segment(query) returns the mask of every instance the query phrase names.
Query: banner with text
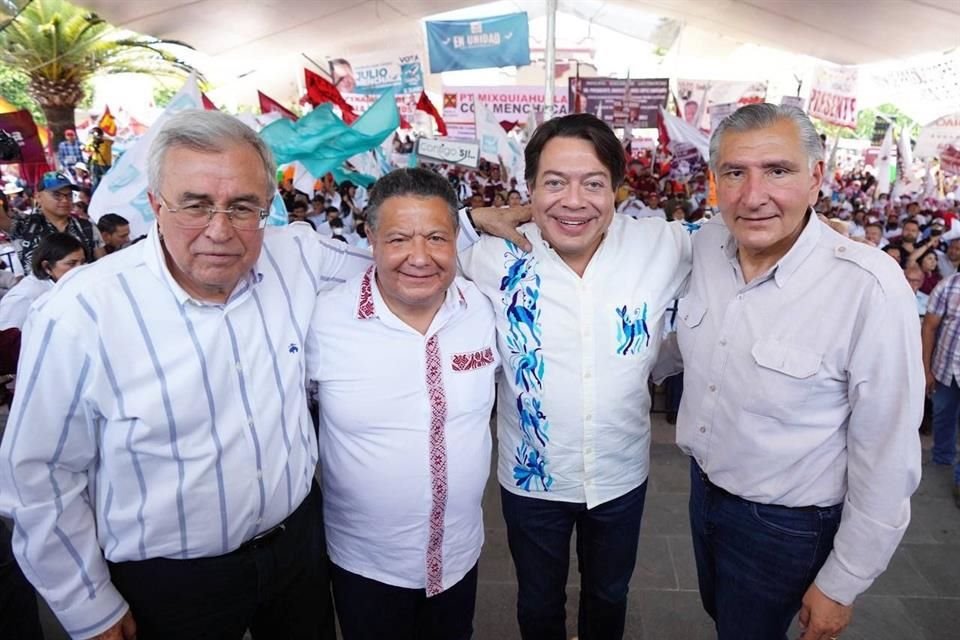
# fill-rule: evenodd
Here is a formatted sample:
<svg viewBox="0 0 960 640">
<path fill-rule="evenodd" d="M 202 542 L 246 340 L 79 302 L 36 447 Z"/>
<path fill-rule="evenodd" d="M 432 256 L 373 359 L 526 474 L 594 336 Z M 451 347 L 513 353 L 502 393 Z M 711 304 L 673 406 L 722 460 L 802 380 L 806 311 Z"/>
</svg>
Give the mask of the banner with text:
<svg viewBox="0 0 960 640">
<path fill-rule="evenodd" d="M 523 12 L 474 20 L 426 21 L 428 51 L 431 74 L 446 71 L 511 66 L 530 65 L 529 29 L 527 13 Z"/>
<path fill-rule="evenodd" d="M 923 127 L 920 131 L 914 152 L 917 157 L 924 158 L 938 157 L 941 151 L 951 145 L 960 150 L 960 112 L 943 116 Z"/>
<path fill-rule="evenodd" d="M 448 137 L 468 140 L 477 138 L 474 122 L 474 102 L 480 102 L 501 121 L 520 122 L 527 122 L 531 113 L 542 116 L 537 120 L 542 120 L 545 91 L 543 85 L 499 87 L 443 87 L 443 99 L 442 116 L 448 127 Z M 569 113 L 567 94 L 558 86 L 555 92 L 555 104 L 554 113 L 557 117 Z"/>
<path fill-rule="evenodd" d="M 417 148 L 417 153 L 420 158 L 450 164 L 456 164 L 476 169 L 479 161 L 480 149 L 479 143 L 475 141 L 453 140 L 442 138 L 437 139 L 419 138 Z"/>
<path fill-rule="evenodd" d="M 669 89 L 669 82 L 668 78 L 638 79 L 592 78 L 569 78 L 568 96 L 569 104 L 577 104 L 585 112 L 596 115 L 612 126 L 630 126 L 634 128 L 655 128 L 657 124 L 657 114 L 659 109 L 666 106 Z"/>
<path fill-rule="evenodd" d="M 808 103 L 808 114 L 826 122 L 847 128 L 855 129 L 857 125 L 857 100 L 856 96 L 859 70 L 855 67 L 831 67 L 821 66 L 816 69 Z"/>
<path fill-rule="evenodd" d="M 386 90 L 391 89 L 395 92 L 397 106 L 402 117 L 409 121 L 415 116 L 417 99 L 424 88 L 423 69 L 420 57 L 417 53 L 397 54 L 383 54 L 352 57 L 348 59 L 341 58 L 329 60 L 329 71 L 335 85 L 346 100 L 358 115 L 367 110 Z"/>
<path fill-rule="evenodd" d="M 728 81 L 681 79 L 677 81 L 677 97 L 684 120 L 704 131 L 711 131 L 714 125 L 741 106 L 765 101 L 767 90 L 767 82 Z M 714 115 L 717 106 L 722 106 L 719 112 L 722 116 Z M 730 104 L 734 105 L 732 111 L 725 111 Z M 698 113 L 699 120 L 694 122 Z M 702 104 L 705 98 L 706 103 Z"/>
</svg>

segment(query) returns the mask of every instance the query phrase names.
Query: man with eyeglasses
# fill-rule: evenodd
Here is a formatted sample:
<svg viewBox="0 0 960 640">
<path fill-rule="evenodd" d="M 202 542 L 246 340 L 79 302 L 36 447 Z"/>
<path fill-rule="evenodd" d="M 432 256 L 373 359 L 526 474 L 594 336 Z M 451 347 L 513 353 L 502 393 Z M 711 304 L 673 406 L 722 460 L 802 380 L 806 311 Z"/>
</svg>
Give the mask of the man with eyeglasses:
<svg viewBox="0 0 960 640">
<path fill-rule="evenodd" d="M 22 265 L 29 265 L 32 253 L 44 238 L 52 233 L 63 232 L 74 236 L 83 244 L 86 262 L 91 262 L 105 254 L 102 240 L 90 221 L 70 216 L 73 203 L 73 192 L 79 188 L 62 172 L 46 172 L 37 185 L 36 203 L 39 210 L 17 220 L 11 233 L 18 251 L 18 255 Z"/>
<path fill-rule="evenodd" d="M 248 627 L 256 638 L 334 638 L 320 494 L 313 477 L 319 453 L 305 395 L 305 336 L 320 292 L 370 267 L 370 254 L 318 235 L 304 225 L 265 229 L 267 210 L 276 191 L 274 158 L 256 133 L 231 116 L 215 111 L 183 111 L 171 117 L 157 134 L 148 158 L 149 200 L 157 220 L 144 241 L 72 275 L 28 318 L 20 364 L 23 383 L 16 397 L 0 450 L 0 512 L 16 521 L 13 548 L 21 566 L 72 637 L 86 639 L 241 638 Z"/>
</svg>

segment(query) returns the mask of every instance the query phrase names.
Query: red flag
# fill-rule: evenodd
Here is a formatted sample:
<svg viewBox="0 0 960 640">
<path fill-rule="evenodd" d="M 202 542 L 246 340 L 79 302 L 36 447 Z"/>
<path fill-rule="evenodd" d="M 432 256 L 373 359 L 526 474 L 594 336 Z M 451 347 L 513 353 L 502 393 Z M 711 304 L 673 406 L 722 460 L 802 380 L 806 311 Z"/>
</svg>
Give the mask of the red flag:
<svg viewBox="0 0 960 640">
<path fill-rule="evenodd" d="M 401 115 L 400 116 L 400 129 L 412 129 L 412 125 Z"/>
<path fill-rule="evenodd" d="M 20 149 L 20 158 L 12 161 L 20 164 L 22 177 L 26 179 L 30 184 L 36 184 L 44 173 L 50 171 L 36 125 L 29 111 L 25 110 L 18 111 L 0 114 L 0 129 L 6 132 L 15 139 Z"/>
<path fill-rule="evenodd" d="M 201 92 L 201 99 L 204 110 L 219 111 L 215 104 L 209 98 L 205 93 Z"/>
<path fill-rule="evenodd" d="M 258 95 L 261 112 L 264 114 L 273 112 L 296 123 L 299 118 L 294 113 L 263 93 L 258 90 Z"/>
<path fill-rule="evenodd" d="M 343 97 L 337 88 L 331 83 L 308 69 L 304 69 L 307 93 L 304 99 L 314 106 L 328 102 L 332 103 L 340 108 L 344 122 L 349 125 L 353 123 L 358 117 L 351 106 Z"/>
<path fill-rule="evenodd" d="M 437 126 L 438 133 L 442 136 L 446 136 L 448 132 L 447 127 L 439 112 L 429 99 L 424 91 L 422 91 L 415 109 L 422 111 L 432 116 Z"/>
<path fill-rule="evenodd" d="M 99 121 L 97 126 L 102 130 L 104 134 L 112 137 L 116 135 L 117 129 L 116 121 L 110 111 L 109 107 L 106 105 L 104 111 Z"/>
</svg>

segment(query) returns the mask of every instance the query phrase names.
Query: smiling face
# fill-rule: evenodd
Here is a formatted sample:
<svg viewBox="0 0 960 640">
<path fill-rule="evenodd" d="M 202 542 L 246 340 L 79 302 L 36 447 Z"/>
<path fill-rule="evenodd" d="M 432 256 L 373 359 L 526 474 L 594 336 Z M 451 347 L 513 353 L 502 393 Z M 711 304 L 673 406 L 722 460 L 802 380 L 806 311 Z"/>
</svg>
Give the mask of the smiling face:
<svg viewBox="0 0 960 640">
<path fill-rule="evenodd" d="M 161 202 L 160 195 L 169 207 L 178 208 L 188 204 L 202 204 L 224 209 L 241 203 L 252 207 L 267 207 L 270 201 L 267 192 L 268 179 L 261 158 L 250 145 L 235 144 L 218 153 L 203 153 L 184 147 L 173 147 L 165 154 L 159 193 L 150 193 L 150 202 L 157 217 L 168 266 L 173 277 L 187 293 L 201 300 L 223 304 L 238 282 L 254 265 L 260 254 L 264 233 L 262 229 L 240 230 L 233 226 L 226 214 L 216 213 L 207 226 L 198 229 L 181 226 L 178 212 L 171 212 Z"/>
<path fill-rule="evenodd" d="M 447 202 L 439 197 L 421 197 L 410 195 L 399 195 L 385 199 L 379 209 L 376 229 L 367 231 L 376 267 L 377 282 L 385 302 L 396 315 L 412 326 L 427 317 L 426 326 L 443 302 L 445 295 L 456 274 L 456 228 Z"/>
<path fill-rule="evenodd" d="M 599 159 L 591 142 L 578 138 L 558 136 L 549 140 L 544 146 L 539 158 L 535 183 L 530 184 L 532 215 L 544 238 L 569 267 L 581 275 L 600 244 L 613 219 L 615 193 L 610 172 Z"/>
<path fill-rule="evenodd" d="M 767 127 L 746 131 L 727 131 L 721 139 L 717 161 L 717 194 L 722 218 L 738 242 L 738 250 L 756 258 L 779 259 L 788 251 L 802 231 L 808 208 L 816 202 L 823 175 L 823 161 L 816 161 L 811 168 L 796 125 L 790 120 L 782 119 Z"/>
</svg>

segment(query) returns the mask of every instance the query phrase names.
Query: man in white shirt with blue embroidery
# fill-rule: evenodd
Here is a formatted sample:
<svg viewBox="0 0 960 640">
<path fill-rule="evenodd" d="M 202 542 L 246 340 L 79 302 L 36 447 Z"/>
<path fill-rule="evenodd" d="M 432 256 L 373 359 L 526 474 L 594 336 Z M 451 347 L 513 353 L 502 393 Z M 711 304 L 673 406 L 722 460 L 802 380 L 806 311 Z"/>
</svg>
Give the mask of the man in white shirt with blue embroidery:
<svg viewBox="0 0 960 640">
<path fill-rule="evenodd" d="M 345 640 L 379 640 L 385 638 L 417 638 L 421 640 L 466 640 L 471 637 L 477 581 L 477 564 L 484 536 L 481 501 L 490 466 L 491 442 L 489 419 L 494 400 L 494 380 L 498 364 L 493 313 L 489 302 L 472 283 L 456 276 L 457 199 L 449 182 L 433 171 L 419 168 L 395 170 L 380 179 L 371 190 L 368 217 L 375 267 L 320 298 L 308 336 L 308 376 L 318 381 L 321 414 L 319 442 L 323 477 L 325 522 L 338 620 Z"/>
<path fill-rule="evenodd" d="M 636 221 L 627 216 L 615 216 L 614 195 L 624 178 L 625 162 L 622 145 L 607 125 L 590 114 L 575 114 L 544 122 L 532 137 L 525 151 L 534 222 L 520 227 L 532 246 L 529 251 L 503 240 L 486 236 L 460 256 L 462 269 L 494 304 L 503 370 L 498 399 L 499 479 L 509 542 L 519 581 L 518 619 L 523 640 L 566 640 L 565 599 L 571 534 L 576 526 L 581 588 L 578 628 L 581 640 L 615 640 L 623 636 L 628 585 L 635 563 L 649 462 L 650 435 L 648 377 L 658 352 L 665 311 L 684 286 L 691 264 L 691 241 L 685 227 L 652 218 Z"/>
</svg>

